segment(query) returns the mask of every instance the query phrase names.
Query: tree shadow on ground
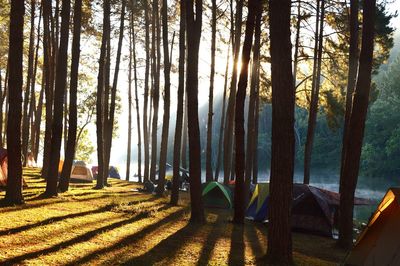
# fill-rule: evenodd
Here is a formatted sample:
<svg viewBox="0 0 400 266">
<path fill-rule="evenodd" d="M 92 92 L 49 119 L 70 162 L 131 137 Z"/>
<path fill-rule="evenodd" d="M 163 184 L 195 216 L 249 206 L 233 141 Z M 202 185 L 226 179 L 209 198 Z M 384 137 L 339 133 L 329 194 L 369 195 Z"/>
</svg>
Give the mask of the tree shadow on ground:
<svg viewBox="0 0 400 266">
<path fill-rule="evenodd" d="M 98 254 L 104 255 L 108 253 L 112 252 L 124 246 L 133 244 L 144 238 L 155 230 L 159 228 L 163 225 L 170 223 L 182 217 L 187 209 L 181 209 L 172 213 L 160 220 L 141 229 L 137 232 L 133 234 L 127 236 L 122 239 L 116 243 L 110 246 L 100 249 L 99 249 L 76 260 L 67 264 L 71 266 L 75 265 L 86 264 L 100 255 Z M 172 206 L 166 205 L 165 208 L 166 210 Z"/>
<path fill-rule="evenodd" d="M 70 195 L 66 197 L 61 197 L 50 199 L 43 199 L 36 197 L 31 198 L 22 205 L 12 207 L 8 207 L 5 209 L 0 208 L 1 213 L 5 213 L 18 211 L 23 210 L 38 208 L 49 205 L 57 204 L 66 202 L 71 200 L 78 202 L 87 201 L 98 200 L 110 197 L 110 194 L 96 193 L 86 192 L 88 193 L 84 195 L 93 195 L 92 197 L 78 198 L 74 198 L 74 195 Z M 141 202 L 152 201 L 158 199 L 155 197 L 150 197 L 146 199 L 135 200 L 128 203 L 132 205 L 133 204 Z M 75 196 L 78 197 L 83 196 L 80 194 Z"/>
<path fill-rule="evenodd" d="M 307 233 L 297 233 L 299 232 L 293 234 L 293 251 L 300 253 L 306 256 L 318 258 L 331 261 L 332 263 L 336 263 L 339 261 L 343 261 L 346 255 L 346 251 L 340 248 L 336 244 L 336 242 L 329 237 L 323 236 Z M 320 244 L 315 245 L 316 241 Z"/>
<path fill-rule="evenodd" d="M 183 245 L 184 246 L 196 233 L 201 228 L 197 225 L 193 225 L 189 223 L 177 231 L 161 241 L 155 246 L 151 249 L 145 253 L 139 256 L 129 260 L 122 265 L 153 265 L 161 262 L 168 257 L 169 258 L 173 258 Z"/>
<path fill-rule="evenodd" d="M 244 237 L 244 225 L 242 224 L 233 224 L 232 228 L 231 237 L 231 243 L 229 256 L 228 261 L 228 265 L 244 265 L 244 254 L 245 250 Z"/>
<path fill-rule="evenodd" d="M 69 219 L 88 215 L 109 211 L 116 205 L 114 204 L 110 204 L 97 209 L 83 212 L 76 213 L 60 216 L 52 217 L 35 223 L 22 226 L 15 228 L 0 231 L 0 236 L 7 235 L 11 235 L 37 227 L 47 225 L 67 219 Z"/>
<path fill-rule="evenodd" d="M 219 238 L 223 235 L 223 231 L 227 228 L 222 226 L 221 227 L 220 223 L 223 222 L 223 217 L 221 214 L 217 214 L 217 216 L 216 221 L 212 224 L 212 228 L 209 232 L 203 244 L 203 245 L 197 265 L 208 265 L 208 263 L 211 257 L 213 251 Z"/>
<path fill-rule="evenodd" d="M 66 241 L 61 242 L 48 248 L 28 253 L 8 259 L 0 263 L 3 265 L 12 265 L 19 264 L 25 260 L 30 259 L 37 258 L 37 257 L 49 254 L 53 252 L 56 252 L 61 249 L 78 243 L 88 241 L 93 238 L 97 235 L 117 228 L 149 217 L 150 213 L 145 211 L 134 216 L 128 219 L 124 220 L 111 224 L 101 227 L 89 232 L 87 232 L 79 236 L 73 238 Z M 156 210 L 159 211 L 163 211 L 171 207 L 168 206 L 164 206 Z"/>
<path fill-rule="evenodd" d="M 267 229 L 265 226 L 257 224 L 253 222 L 251 222 L 246 224 L 245 233 L 246 236 L 249 240 L 252 251 L 256 260 L 256 265 L 265 265 L 264 256 L 267 248 L 266 244 L 264 247 L 261 243 L 260 238 L 258 232 L 261 232 L 262 236 L 263 237 L 267 238 Z"/>
</svg>

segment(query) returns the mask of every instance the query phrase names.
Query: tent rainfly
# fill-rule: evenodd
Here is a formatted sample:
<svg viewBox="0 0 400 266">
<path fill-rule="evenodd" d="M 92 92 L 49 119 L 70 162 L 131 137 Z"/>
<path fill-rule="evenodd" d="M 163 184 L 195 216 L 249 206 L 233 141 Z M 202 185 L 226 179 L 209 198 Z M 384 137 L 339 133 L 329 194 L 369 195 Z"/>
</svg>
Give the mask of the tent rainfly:
<svg viewBox="0 0 400 266">
<path fill-rule="evenodd" d="M 220 183 L 213 181 L 214 182 L 203 183 L 202 196 L 204 204 L 205 207 L 216 208 L 223 208 L 225 209 L 232 208 L 233 204 L 232 203 L 232 193 L 229 187 L 226 186 Z"/>
<path fill-rule="evenodd" d="M 73 164 L 70 177 L 72 181 L 88 182 L 92 182 L 93 178 L 92 172 L 90 168 L 87 166 L 85 162 L 81 161 L 75 161 Z"/>
<path fill-rule="evenodd" d="M 322 235 L 328 236 L 332 236 L 332 232 L 335 226 L 337 217 L 337 212 L 339 205 L 340 195 L 338 193 L 307 185 L 301 184 L 293 184 L 292 205 L 292 213 L 291 217 L 292 229 L 303 231 L 311 232 Z M 247 217 L 255 221 L 264 221 L 268 219 L 268 200 L 269 202 L 268 187 L 262 188 L 258 186 L 253 194 L 253 196 L 247 211 Z M 372 203 L 368 200 L 357 198 L 355 200 L 355 205 L 367 205 Z"/>
<path fill-rule="evenodd" d="M 7 150 L 3 148 L 0 148 L 0 187 L 5 187 L 7 186 L 8 172 L 8 159 Z M 27 185 L 23 177 L 22 180 L 23 187 L 27 187 Z"/>
<path fill-rule="evenodd" d="M 374 213 L 371 217 L 369 223 L 360 236 L 351 252 L 349 254 L 346 260 L 346 265 L 400 265 L 400 187 L 389 189 Z"/>
</svg>

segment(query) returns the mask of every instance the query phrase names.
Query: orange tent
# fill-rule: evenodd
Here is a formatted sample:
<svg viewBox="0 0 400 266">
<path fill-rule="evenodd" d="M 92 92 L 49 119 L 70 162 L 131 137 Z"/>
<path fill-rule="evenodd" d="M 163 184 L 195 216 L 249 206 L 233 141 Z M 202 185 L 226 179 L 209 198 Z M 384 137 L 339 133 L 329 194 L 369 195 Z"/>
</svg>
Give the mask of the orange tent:
<svg viewBox="0 0 400 266">
<path fill-rule="evenodd" d="M 0 148 L 0 187 L 6 187 L 7 183 L 8 173 L 8 161 L 7 150 L 3 148 Z M 27 185 L 24 179 L 22 179 L 22 182 L 24 187 L 27 186 Z"/>
<path fill-rule="evenodd" d="M 37 167 L 37 165 L 33 155 L 32 152 L 29 152 L 27 155 L 26 167 L 32 168 Z"/>
</svg>

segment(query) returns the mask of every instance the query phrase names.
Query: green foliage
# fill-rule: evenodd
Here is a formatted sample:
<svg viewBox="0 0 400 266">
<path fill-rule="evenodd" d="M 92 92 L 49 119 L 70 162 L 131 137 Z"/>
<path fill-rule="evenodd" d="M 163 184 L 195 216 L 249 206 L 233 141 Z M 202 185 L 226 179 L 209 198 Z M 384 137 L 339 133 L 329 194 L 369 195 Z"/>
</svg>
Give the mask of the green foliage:
<svg viewBox="0 0 400 266">
<path fill-rule="evenodd" d="M 88 129 L 84 129 L 77 144 L 76 149 L 75 159 L 78 160 L 84 161 L 87 163 L 91 163 L 90 159 L 93 152 L 95 152 L 95 148 L 90 138 Z"/>
<path fill-rule="evenodd" d="M 387 70 L 382 72 L 376 79 L 377 90 L 378 94 L 377 99 L 373 106 L 371 107 L 369 117 L 366 126 L 366 133 L 362 157 L 363 161 L 362 169 L 364 174 L 375 176 L 390 175 L 400 175 L 400 151 L 399 147 L 400 139 L 400 56 L 388 66 Z"/>
</svg>

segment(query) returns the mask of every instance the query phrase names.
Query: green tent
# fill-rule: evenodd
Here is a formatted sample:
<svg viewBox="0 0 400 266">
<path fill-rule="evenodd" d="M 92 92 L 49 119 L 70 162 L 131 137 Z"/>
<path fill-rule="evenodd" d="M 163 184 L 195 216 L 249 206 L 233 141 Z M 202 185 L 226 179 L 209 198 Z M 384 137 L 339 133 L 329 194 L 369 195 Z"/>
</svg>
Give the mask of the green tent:
<svg viewBox="0 0 400 266">
<path fill-rule="evenodd" d="M 218 208 L 226 208 L 224 209 L 232 208 L 233 204 L 232 203 L 232 193 L 229 187 L 226 186 L 220 183 L 216 182 L 212 181 L 214 182 L 203 183 L 202 196 L 204 204 L 205 207 Z"/>
</svg>

